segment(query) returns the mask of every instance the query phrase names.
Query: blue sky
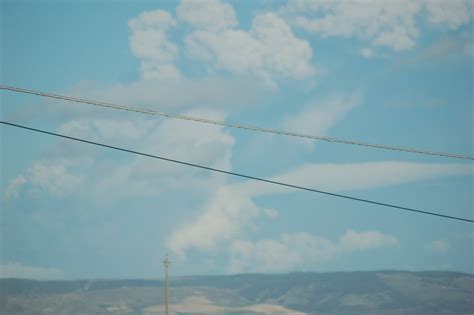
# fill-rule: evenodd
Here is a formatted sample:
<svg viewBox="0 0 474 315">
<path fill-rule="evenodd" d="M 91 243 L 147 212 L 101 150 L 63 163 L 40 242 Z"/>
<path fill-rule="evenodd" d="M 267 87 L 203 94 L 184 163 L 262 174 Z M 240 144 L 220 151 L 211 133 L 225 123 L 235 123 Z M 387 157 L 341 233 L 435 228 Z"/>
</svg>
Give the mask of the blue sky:
<svg viewBox="0 0 474 315">
<path fill-rule="evenodd" d="M 362 141 L 473 155 L 473 1 L 376 1 L 372 2 L 278 1 L 77 1 L 2 1 L 2 61 L 1 80 L 4 84 L 170 112 Z M 409 270 L 451 270 L 472 273 L 474 232 L 471 223 L 452 221 L 276 187 L 76 143 L 2 126 L 1 276 L 46 279 L 161 277 L 161 260 L 167 252 L 173 260 L 173 275 L 266 272 L 400 269 Z M 303 140 L 98 108 L 1 91 L 1 119 L 163 156 L 343 194 L 473 219 L 473 170 L 472 162 Z"/>
</svg>

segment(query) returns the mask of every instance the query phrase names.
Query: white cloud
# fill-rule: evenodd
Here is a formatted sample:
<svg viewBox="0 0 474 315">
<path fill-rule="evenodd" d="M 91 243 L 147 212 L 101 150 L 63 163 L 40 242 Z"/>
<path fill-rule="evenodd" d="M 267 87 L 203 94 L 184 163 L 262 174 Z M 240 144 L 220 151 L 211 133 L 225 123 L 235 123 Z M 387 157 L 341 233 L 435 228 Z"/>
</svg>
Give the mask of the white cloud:
<svg viewBox="0 0 474 315">
<path fill-rule="evenodd" d="M 234 138 L 220 126 L 197 124 L 175 120 L 163 120 L 158 117 L 144 116 L 117 111 L 101 110 L 94 106 L 73 104 L 57 106 L 56 102 L 48 102 L 41 107 L 41 111 L 48 110 L 52 116 L 57 115 L 62 121 L 70 119 L 58 128 L 60 133 L 92 140 L 100 140 L 107 143 L 130 147 L 147 152 L 230 170 L 232 149 Z M 178 82 L 174 81 L 143 80 L 130 84 L 118 84 L 104 88 L 92 83 L 79 84 L 64 94 L 139 107 L 173 112 L 194 107 L 183 114 L 205 117 L 218 120 L 226 120 L 223 111 L 252 104 L 264 94 L 261 84 L 255 78 L 239 77 L 234 79 L 214 78 L 195 80 L 183 78 Z M 120 191 L 125 196 L 140 194 L 151 195 L 169 186 L 176 187 L 185 184 L 198 190 L 211 189 L 223 182 L 222 175 L 209 174 L 182 166 L 140 158 L 127 162 L 102 163 L 104 159 L 100 157 L 95 160 L 97 166 L 106 167 L 110 175 L 102 178 L 92 174 L 89 182 L 81 191 L 89 191 L 94 187 L 90 183 L 95 183 L 96 192 L 113 192 L 115 197 Z M 25 180 L 12 181 L 9 188 L 4 193 L 7 198 L 14 197 L 26 181 L 33 186 L 56 196 L 61 196 L 69 191 L 75 177 L 69 177 L 68 169 L 78 166 L 73 163 L 66 165 L 50 159 L 36 164 L 32 169 L 24 174 Z M 171 16 L 161 11 L 155 11 L 142 14 L 137 18 L 130 21 L 129 26 L 133 33 L 153 31 L 163 32 L 175 24 Z M 140 47 L 135 51 L 143 58 L 153 59 L 156 52 L 158 62 L 172 60 L 160 57 L 160 52 L 147 47 Z M 33 175 L 44 169 L 46 164 L 52 171 L 49 177 L 45 175 Z M 59 153 L 64 154 L 68 147 L 62 145 Z M 77 178 L 81 181 L 85 178 L 76 173 Z M 210 109 L 197 108 L 204 105 Z M 76 119 L 79 113 L 82 118 Z"/>
<path fill-rule="evenodd" d="M 232 5 L 215 0 L 197 1 L 183 0 L 176 10 L 178 20 L 194 27 L 184 38 L 185 45 L 188 56 L 199 60 L 211 69 L 228 71 L 234 74 L 255 76 L 265 80 L 268 86 L 276 86 L 275 79 L 280 78 L 303 79 L 310 77 L 316 73 L 311 62 L 312 50 L 308 42 L 295 36 L 287 23 L 277 15 L 273 13 L 267 13 L 256 15 L 249 31 L 237 28 L 238 22 Z M 129 27 L 131 32 L 130 45 L 133 52 L 141 61 L 142 78 L 146 80 L 157 79 L 165 81 L 184 77 L 176 66 L 179 56 L 177 40 L 171 41 L 166 34 L 170 28 L 177 26 L 177 22 L 168 11 L 157 10 L 143 13 L 129 22 Z"/>
<path fill-rule="evenodd" d="M 430 241 L 427 245 L 426 243 L 426 248 L 434 252 L 439 253 L 445 253 L 448 251 L 449 247 L 449 243 L 445 241 L 441 240 L 435 240 L 431 242 Z"/>
<path fill-rule="evenodd" d="M 461 35 L 456 37 L 452 36 L 446 36 L 439 39 L 434 42 L 429 46 L 419 52 L 419 53 L 412 62 L 418 64 L 422 62 L 431 61 L 437 61 L 443 58 L 449 57 L 458 59 L 462 59 L 462 57 L 467 57 L 472 58 L 474 55 L 474 39 L 472 34 L 465 33 L 461 33 Z"/>
<path fill-rule="evenodd" d="M 53 149 L 49 157 L 37 162 L 20 175 L 10 181 L 3 192 L 4 198 L 9 199 L 17 197 L 22 193 L 33 191 L 56 197 L 62 197 L 71 193 L 87 195 L 91 195 L 100 200 L 118 199 L 141 196 L 155 196 L 161 193 L 183 189 L 193 194 L 200 193 L 203 197 L 226 183 L 225 175 L 210 172 L 173 163 L 140 156 L 127 155 L 120 159 L 110 159 L 109 151 L 98 150 L 90 146 L 84 146 L 84 151 L 76 151 L 76 144 L 71 144 L 71 153 L 63 142 L 59 142 Z M 232 149 L 235 142 L 234 137 L 222 126 L 171 119 L 162 120 L 151 117 L 138 116 L 133 119 L 101 118 L 82 118 L 68 121 L 58 127 L 58 133 L 133 149 L 141 152 L 194 163 L 225 170 L 231 170 Z M 181 114 L 218 120 L 226 120 L 224 112 L 203 108 L 194 108 Z"/>
<path fill-rule="evenodd" d="M 4 199 L 7 200 L 11 198 L 17 198 L 19 195 L 19 190 L 23 184 L 24 185 L 27 181 L 26 178 L 22 175 L 20 175 L 10 181 L 5 189 L 4 194 Z"/>
<path fill-rule="evenodd" d="M 21 174 L 9 182 L 4 192 L 4 198 L 7 199 L 19 196 L 21 187 L 27 184 L 31 185 L 32 188 L 39 190 L 55 197 L 61 197 L 75 190 L 80 187 L 84 180 L 84 176 L 79 174 L 74 174 L 72 169 L 76 163 L 72 160 L 60 159 L 45 159 L 37 162 L 23 174 Z"/>
<path fill-rule="evenodd" d="M 438 0 L 425 0 L 425 4 L 429 15 L 428 18 L 431 23 L 441 25 L 446 25 L 450 29 L 456 29 L 470 22 L 472 18 L 473 14 L 473 4 L 472 0 L 452 0 L 448 1 Z"/>
<path fill-rule="evenodd" d="M 77 137 L 95 141 L 101 139 L 107 141 L 120 141 L 125 142 L 136 141 L 144 137 L 151 127 L 153 123 L 149 120 L 141 119 L 139 118 L 134 120 L 116 119 L 97 119 L 79 118 L 81 119 L 72 120 L 63 124 L 58 128 L 58 132 L 65 135 Z"/>
<path fill-rule="evenodd" d="M 262 78 L 270 85 L 274 85 L 274 77 L 301 79 L 310 77 L 316 73 L 311 63 L 312 50 L 307 41 L 295 37 L 290 28 L 283 19 L 272 13 L 256 15 L 252 23 L 252 27 L 249 32 L 235 29 L 229 29 L 218 32 L 199 30 L 193 32 L 185 38 L 186 48 L 190 56 L 206 62 L 214 66 L 218 69 L 226 70 L 236 74 L 252 74 Z"/>
<path fill-rule="evenodd" d="M 215 250 L 219 240 L 224 240 L 229 239 L 238 233 L 242 225 L 245 225 L 254 218 L 259 215 L 261 210 L 254 204 L 252 200 L 226 187 L 218 189 L 211 201 L 204 206 L 205 211 L 198 217 L 194 220 L 186 223 L 173 233 L 168 240 L 167 245 L 177 256 L 184 257 L 186 250 L 194 247 L 206 251 L 211 251 Z"/>
<path fill-rule="evenodd" d="M 76 97 L 146 109 L 172 113 L 177 113 L 191 108 L 204 107 L 216 110 L 237 111 L 256 104 L 264 98 L 270 91 L 261 81 L 254 77 L 242 76 L 230 78 L 212 76 L 204 79 L 193 79 L 183 78 L 177 81 L 142 80 L 129 84 L 117 84 L 105 87 L 93 82 L 82 82 L 66 91 L 58 92 L 58 94 L 70 95 Z M 47 100 L 40 100 L 39 103 L 27 104 L 20 110 L 12 110 L 4 113 L 13 120 L 30 120 L 38 118 L 38 114 L 47 115 L 46 119 L 63 122 L 69 120 L 76 120 L 78 116 L 85 118 L 102 118 L 106 120 L 115 119 L 123 121 L 131 118 L 144 117 L 140 114 L 106 109 L 86 104 L 81 104 L 58 102 Z M 79 131 L 80 126 L 76 126 L 74 130 Z M 154 119 L 159 120 L 159 116 Z"/>
<path fill-rule="evenodd" d="M 409 49 L 414 46 L 419 32 L 416 21 L 426 16 L 429 22 L 451 29 L 456 29 L 470 22 L 472 18 L 472 3 L 468 0 L 443 1 L 439 0 L 421 0 L 415 1 L 409 0 L 387 1 L 360 0 L 344 1 L 310 0 L 292 0 L 279 11 L 284 16 L 296 27 L 316 35 L 324 37 L 334 36 L 347 37 L 355 37 L 363 41 L 367 41 L 376 46 L 385 46 L 397 51 Z"/>
<path fill-rule="evenodd" d="M 231 169 L 232 148 L 235 141 L 232 135 L 225 131 L 224 127 L 216 125 L 194 123 L 175 119 L 159 120 L 153 117 L 139 117 L 131 120 L 94 118 L 84 118 L 67 122 L 59 127 L 59 132 L 68 135 L 92 139 L 97 141 L 129 148 L 146 153 L 227 170 Z M 136 157 L 128 156 L 126 160 L 112 161 L 99 155 L 95 160 L 95 168 L 103 169 L 98 173 L 89 173 L 88 184 L 84 189 L 99 196 L 111 196 L 123 198 L 127 196 L 149 196 L 158 194 L 167 189 L 178 188 L 201 192 L 215 189 L 224 182 L 224 175 L 212 173 L 194 168 L 140 156 Z M 218 120 L 225 120 L 225 115 L 219 111 L 203 108 L 195 108 L 182 114 Z M 102 172 L 107 172 L 107 176 L 101 176 Z"/>
<path fill-rule="evenodd" d="M 33 167 L 28 170 L 27 175 L 28 181 L 33 185 L 45 191 L 54 196 L 60 197 L 74 190 L 80 186 L 83 181 L 83 175 L 72 174 L 69 169 L 73 162 L 66 160 L 57 160 L 55 161 L 41 161 L 33 165 Z"/>
<path fill-rule="evenodd" d="M 420 9 L 420 4 L 409 0 L 391 1 L 372 1 L 362 0 L 338 2 L 334 1 L 314 1 L 291 1 L 284 10 L 292 15 L 290 19 L 295 26 L 308 32 L 326 37 L 330 36 L 355 37 L 372 42 L 375 45 L 384 45 L 397 50 L 401 50 L 413 47 L 415 38 L 418 32 L 415 26 L 415 15 Z"/>
<path fill-rule="evenodd" d="M 217 0 L 204 0 L 200 1 L 188 0 L 183 0 L 176 10 L 179 19 L 190 24 L 196 28 L 213 31 L 218 31 L 236 26 L 237 25 L 237 21 L 233 7 L 229 4 L 221 2 Z"/>
<path fill-rule="evenodd" d="M 338 256 L 348 253 L 367 250 L 382 247 L 399 246 L 399 242 L 395 237 L 376 231 L 358 232 L 351 230 L 347 230 L 337 243 L 328 239 L 318 236 L 306 233 L 282 234 L 279 240 L 260 240 L 255 242 L 239 240 L 234 241 L 230 249 L 231 257 L 228 269 L 230 273 L 247 272 L 278 272 L 306 268 L 319 263 L 333 259 Z"/>
<path fill-rule="evenodd" d="M 64 279 L 64 273 L 62 270 L 55 268 L 47 268 L 34 266 L 30 266 L 24 265 L 20 263 L 9 263 L 0 265 L 0 278 L 19 278 L 24 279 L 47 280 L 57 280 Z"/>
<path fill-rule="evenodd" d="M 364 250 L 386 246 L 398 246 L 399 244 L 398 240 L 394 236 L 386 235 L 376 231 L 372 231 L 362 232 L 359 233 L 352 230 L 347 230 L 345 234 L 340 238 L 338 246 L 339 250 L 343 252 L 362 251 Z"/>
<path fill-rule="evenodd" d="M 470 176 L 474 175 L 474 166 L 466 164 L 429 164 L 406 162 L 384 161 L 382 162 L 374 162 L 342 164 L 329 163 L 325 164 L 308 164 L 299 166 L 285 173 L 270 178 L 271 180 L 285 182 L 297 185 L 335 192 L 359 190 L 372 189 L 437 178 L 449 176 Z M 258 182 L 248 182 L 240 187 L 253 196 L 276 194 L 294 191 L 290 188 L 276 186 Z"/>
<path fill-rule="evenodd" d="M 357 93 L 350 95 L 336 95 L 322 102 L 314 102 L 308 105 L 298 113 L 288 117 L 283 121 L 282 125 L 284 129 L 292 131 L 317 135 L 325 135 L 329 129 L 331 127 L 344 118 L 348 112 L 360 104 L 360 97 Z"/>
<path fill-rule="evenodd" d="M 372 49 L 368 48 L 365 48 L 361 49 L 360 53 L 363 57 L 367 59 L 371 59 L 374 55 L 374 53 Z"/>
<path fill-rule="evenodd" d="M 96 93 L 99 98 L 112 102 L 131 105 L 138 107 L 146 106 L 147 108 L 159 110 L 167 109 L 180 110 L 197 107 L 218 108 L 232 109 L 244 107 L 253 104 L 267 92 L 263 89 L 263 85 L 256 80 L 251 78 L 242 77 L 230 78 L 210 77 L 203 79 L 190 79 L 182 78 L 179 82 L 171 81 L 161 82 L 153 80 L 140 81 L 127 85 L 118 84 L 105 89 L 99 89 Z M 90 92 L 81 88 L 78 92 L 82 94 Z"/>
<path fill-rule="evenodd" d="M 129 20 L 129 28 L 131 32 L 130 41 L 130 46 L 133 52 L 141 61 L 141 71 L 143 79 L 178 79 L 181 75 L 179 71 L 174 64 L 178 56 L 178 51 L 177 47 L 173 42 L 169 40 L 166 33 L 169 28 L 175 26 L 176 23 L 172 16 L 166 11 L 160 10 L 145 12 L 136 18 Z"/>
<path fill-rule="evenodd" d="M 167 244 L 168 248 L 179 256 L 183 256 L 187 250 L 193 248 L 205 251 L 212 251 L 221 243 L 225 243 L 239 235 L 249 227 L 255 219 L 269 211 L 261 208 L 254 202 L 254 198 L 263 196 L 294 192 L 295 190 L 290 188 L 252 181 L 222 187 L 208 203 L 202 207 L 200 215 L 177 228 L 168 239 Z M 448 176 L 474 175 L 474 170 L 471 165 L 457 164 L 429 164 L 398 162 L 371 162 L 369 163 L 339 164 L 309 164 L 295 168 L 286 173 L 269 178 L 270 180 L 279 181 L 334 192 L 371 189 Z M 357 240 L 353 237 L 342 241 L 349 247 L 356 245 L 360 247 L 376 245 L 366 240 L 371 238 L 369 234 L 367 239 L 363 238 Z"/>
<path fill-rule="evenodd" d="M 194 163 L 227 170 L 231 169 L 232 148 L 235 142 L 234 137 L 229 133 L 225 131 L 224 127 L 216 125 L 192 123 L 184 120 L 166 120 L 152 128 L 142 140 L 137 150 L 149 153 L 185 161 L 191 161 Z M 195 174 L 200 170 L 193 169 L 170 163 L 161 163 L 145 158 L 140 157 L 135 160 L 133 167 L 135 172 L 140 175 L 146 177 L 150 177 L 167 174 L 174 176 L 188 174 Z M 183 113 L 184 115 L 188 115 L 218 120 L 225 120 L 225 115 L 221 112 L 209 109 L 201 108 L 197 108 Z"/>
<path fill-rule="evenodd" d="M 178 15 L 183 19 L 196 25 L 198 29 L 190 33 L 186 29 L 183 39 L 169 37 L 169 31 L 178 26 L 178 21 L 167 11 L 159 10 L 144 12 L 129 21 L 130 36 L 129 41 L 131 50 L 141 63 L 141 79 L 132 83 L 103 86 L 95 82 L 81 82 L 70 89 L 58 93 L 79 97 L 161 111 L 178 111 L 196 107 L 236 109 L 255 104 L 271 91 L 268 87 L 273 86 L 277 77 L 301 79 L 311 76 L 315 71 L 311 63 L 312 50 L 308 42 L 294 36 L 286 22 L 274 14 L 257 15 L 250 31 L 236 29 L 235 18 L 231 5 L 216 1 L 202 2 L 184 2 L 178 7 Z M 79 104 L 70 104 L 66 106 L 61 102 L 48 100 L 39 106 L 28 106 L 19 111 L 7 112 L 14 118 L 36 118 L 39 111 L 43 114 L 47 112 L 49 117 L 64 120 L 68 118 L 73 119 L 79 114 L 86 116 L 120 116 L 118 111 L 101 110 L 94 106 Z M 216 74 L 204 77 L 194 78 L 188 77 L 179 70 L 177 66 L 180 56 L 177 42 L 186 41 L 186 49 L 206 66 L 231 72 L 234 76 L 220 76 Z M 206 21 L 226 25 L 226 28 L 205 26 L 207 13 L 214 17 Z M 220 9 L 225 17 L 220 23 L 214 14 Z M 78 131 L 79 125 L 74 128 Z"/>
<path fill-rule="evenodd" d="M 407 30 L 403 30 L 399 28 L 397 28 L 390 32 L 386 32 L 382 33 L 373 40 L 373 44 L 380 46 L 385 46 L 392 47 L 394 50 L 399 51 L 411 48 L 415 45 L 414 39 L 409 37 L 414 37 L 414 35 L 410 36 Z"/>
</svg>

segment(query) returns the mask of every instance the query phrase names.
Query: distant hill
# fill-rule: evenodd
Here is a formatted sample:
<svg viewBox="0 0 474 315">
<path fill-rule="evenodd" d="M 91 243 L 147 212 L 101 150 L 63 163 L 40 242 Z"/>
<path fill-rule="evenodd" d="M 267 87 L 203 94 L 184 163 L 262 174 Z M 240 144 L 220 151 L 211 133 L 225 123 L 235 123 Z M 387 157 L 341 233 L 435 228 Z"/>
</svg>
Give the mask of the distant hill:
<svg viewBox="0 0 474 315">
<path fill-rule="evenodd" d="M 177 308 L 192 310 L 193 305 L 186 305 L 187 301 L 206 301 L 209 311 L 200 314 L 238 314 L 247 314 L 259 314 L 261 309 L 285 310 L 286 314 L 312 314 L 454 314 L 474 314 L 474 275 L 449 272 L 425 272 L 375 271 L 370 272 L 296 273 L 274 275 L 254 274 L 223 276 L 199 276 L 183 277 L 172 279 L 172 302 Z M 163 282 L 156 280 L 89 280 L 67 281 L 41 281 L 14 279 L 0 279 L 0 314 L 144 314 L 158 310 L 163 302 Z M 193 314 L 190 310 L 185 314 Z"/>
</svg>

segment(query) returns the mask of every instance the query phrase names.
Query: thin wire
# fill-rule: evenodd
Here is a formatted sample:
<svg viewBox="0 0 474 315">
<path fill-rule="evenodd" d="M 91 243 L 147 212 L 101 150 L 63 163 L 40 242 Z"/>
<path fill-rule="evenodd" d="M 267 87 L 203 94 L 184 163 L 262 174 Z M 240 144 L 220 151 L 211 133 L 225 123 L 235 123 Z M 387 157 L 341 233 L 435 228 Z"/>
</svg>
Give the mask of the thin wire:
<svg viewBox="0 0 474 315">
<path fill-rule="evenodd" d="M 291 188 L 327 195 L 340 198 L 348 199 L 354 201 L 362 202 L 401 210 L 450 219 L 464 221 L 474 223 L 474 220 L 426 211 L 385 203 L 339 194 L 286 183 L 238 173 L 227 171 L 220 169 L 205 166 L 173 159 L 159 156 L 136 151 L 109 145 L 101 143 L 64 135 L 43 130 L 4 121 L 0 121 L 3 124 L 45 134 L 85 143 L 125 152 L 161 160 L 203 169 L 210 171 L 216 172 L 248 179 Z"/>
<path fill-rule="evenodd" d="M 7 90 L 20 93 L 28 94 L 74 102 L 134 112 L 145 114 L 161 116 L 177 119 L 217 125 L 228 127 L 280 135 L 303 138 L 337 143 L 353 145 L 388 150 L 435 156 L 470 160 L 474 160 L 474 156 L 459 154 L 442 152 L 438 152 L 419 149 L 380 144 L 369 143 L 358 141 L 306 134 L 282 130 L 253 126 L 214 120 L 176 114 L 168 113 L 146 109 L 127 106 L 114 104 L 91 100 L 49 93 L 40 91 L 30 90 L 12 86 L 0 85 L 0 90 Z"/>
</svg>

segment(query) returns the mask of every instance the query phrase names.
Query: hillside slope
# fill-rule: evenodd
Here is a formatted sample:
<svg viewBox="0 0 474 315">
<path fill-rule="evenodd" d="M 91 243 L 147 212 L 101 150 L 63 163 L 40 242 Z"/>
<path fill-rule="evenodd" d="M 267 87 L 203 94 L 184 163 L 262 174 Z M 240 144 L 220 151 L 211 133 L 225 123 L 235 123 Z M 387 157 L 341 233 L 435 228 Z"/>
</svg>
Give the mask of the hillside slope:
<svg viewBox="0 0 474 315">
<path fill-rule="evenodd" d="M 215 313 L 202 311 L 198 314 L 221 314 L 225 313 L 240 314 L 263 314 L 258 310 L 269 309 L 308 314 L 474 314 L 474 275 L 448 272 L 415 272 L 381 271 L 375 272 L 296 273 L 276 275 L 248 274 L 244 275 L 183 277 L 172 279 L 172 303 L 186 310 L 186 314 L 192 314 L 193 306 L 187 301 L 206 301 L 208 310 L 219 310 Z M 0 314 L 146 314 L 160 309 L 159 305 L 163 303 L 163 282 L 155 280 L 91 280 L 69 281 L 38 281 L 14 279 L 1 279 L 0 284 Z"/>
</svg>

